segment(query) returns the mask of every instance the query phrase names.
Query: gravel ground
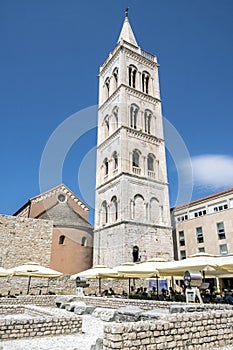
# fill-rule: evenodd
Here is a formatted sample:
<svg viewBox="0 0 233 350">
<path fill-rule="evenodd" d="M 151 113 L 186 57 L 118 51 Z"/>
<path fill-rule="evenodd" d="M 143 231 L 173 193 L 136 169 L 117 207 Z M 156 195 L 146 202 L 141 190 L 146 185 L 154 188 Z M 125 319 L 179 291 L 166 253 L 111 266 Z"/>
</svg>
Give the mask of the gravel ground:
<svg viewBox="0 0 233 350">
<path fill-rule="evenodd" d="M 0 350 L 56 350 L 90 350 L 91 346 L 95 344 L 97 338 L 103 338 L 103 330 L 104 322 L 90 315 L 83 315 L 83 325 L 82 330 L 83 334 L 67 335 L 29 338 L 25 339 L 9 341 L 5 341 L 0 344 Z M 210 349 L 208 350 L 233 350 L 233 345 L 225 347 Z"/>
</svg>

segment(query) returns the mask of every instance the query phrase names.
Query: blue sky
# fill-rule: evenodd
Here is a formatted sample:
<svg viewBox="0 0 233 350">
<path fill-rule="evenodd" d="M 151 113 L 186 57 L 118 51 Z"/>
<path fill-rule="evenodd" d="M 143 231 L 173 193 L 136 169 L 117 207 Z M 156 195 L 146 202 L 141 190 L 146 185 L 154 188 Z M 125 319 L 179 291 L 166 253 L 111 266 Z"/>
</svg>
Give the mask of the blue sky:
<svg viewBox="0 0 233 350">
<path fill-rule="evenodd" d="M 130 22 L 138 42 L 141 48 L 158 56 L 160 67 L 161 94 L 163 105 L 163 115 L 174 126 L 186 145 L 193 165 L 194 181 L 193 199 L 233 186 L 233 152 L 232 141 L 233 119 L 233 20 L 233 0 L 149 0 L 145 1 L 131 0 L 94 1 L 62 0 L 0 0 L 0 106 L 1 128 L 0 146 L 1 164 L 1 186 L 0 213 L 12 214 L 30 198 L 40 193 L 39 172 L 42 153 L 51 135 L 65 120 L 78 111 L 97 104 L 98 94 L 98 75 L 99 66 L 113 49 L 117 41 L 124 18 L 124 10 L 128 5 Z M 80 165 L 90 150 L 96 145 L 96 131 L 92 130 L 71 145 L 62 169 L 62 180 L 75 194 L 84 196 L 86 180 L 87 191 L 92 192 L 94 173 L 94 165 L 90 166 L 88 176 L 81 179 L 82 187 L 81 194 L 77 179 Z M 176 202 L 178 187 L 176 164 L 168 152 L 168 171 L 171 205 Z M 47 184 L 54 186 L 59 184 L 51 181 Z M 58 148 L 54 155 L 54 159 L 59 156 Z"/>
</svg>

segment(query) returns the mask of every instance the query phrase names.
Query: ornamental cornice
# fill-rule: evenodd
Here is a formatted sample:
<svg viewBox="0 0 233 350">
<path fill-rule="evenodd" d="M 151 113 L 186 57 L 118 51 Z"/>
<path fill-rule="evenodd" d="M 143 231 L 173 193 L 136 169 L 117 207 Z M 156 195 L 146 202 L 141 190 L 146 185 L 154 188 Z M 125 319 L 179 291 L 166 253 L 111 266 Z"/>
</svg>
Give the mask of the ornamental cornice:
<svg viewBox="0 0 233 350">
<path fill-rule="evenodd" d="M 105 225 L 98 228 L 94 229 L 94 234 L 97 232 L 103 231 L 107 229 L 108 230 L 112 227 L 116 226 L 125 225 L 133 225 L 135 228 L 135 220 L 119 220 L 118 222 L 110 223 L 105 224 Z M 164 224 L 151 224 L 139 222 L 137 222 L 136 225 L 138 226 L 152 228 L 156 230 L 157 229 L 166 229 L 170 231 L 173 228 L 169 225 Z M 162 233 L 165 233 L 170 236 L 170 232 L 166 233 L 166 231 Z"/>
<path fill-rule="evenodd" d="M 149 134 L 142 132 L 144 131 L 132 129 L 128 127 L 123 127 L 127 130 L 127 134 L 131 137 L 133 137 L 140 140 L 141 141 L 148 142 L 155 145 L 161 145 L 164 141 L 165 140 L 156 137 L 156 136 Z"/>
<path fill-rule="evenodd" d="M 124 129 L 126 130 L 129 137 L 133 137 L 139 140 L 144 142 L 148 142 L 154 145 L 158 145 L 158 146 L 165 142 L 163 141 L 165 140 L 156 137 L 156 136 L 149 134 L 142 132 L 144 131 L 132 129 L 127 126 L 122 126 L 117 129 L 117 130 L 101 143 L 96 147 L 101 150 L 101 149 L 109 145 L 112 141 L 118 137 L 122 129 Z"/>
<path fill-rule="evenodd" d="M 124 85 L 124 86 L 126 90 L 129 94 L 142 100 L 148 102 L 156 104 L 161 103 L 161 100 L 150 95 L 146 94 L 141 91 L 137 90 L 126 85 Z"/>
<path fill-rule="evenodd" d="M 161 103 L 161 100 L 157 98 L 150 95 L 146 94 L 139 90 L 136 90 L 136 89 L 124 84 L 122 84 L 117 87 L 117 88 L 110 96 L 98 109 L 100 111 L 105 108 L 110 104 L 111 104 L 114 99 L 115 99 L 119 92 L 122 87 L 126 89 L 124 90 L 131 95 L 140 99 L 143 101 L 155 104 Z"/>
<path fill-rule="evenodd" d="M 130 182 L 133 183 L 138 184 L 145 185 L 145 181 L 152 183 L 158 186 L 157 189 L 162 190 L 164 186 L 168 187 L 168 183 L 166 182 L 142 176 L 127 172 L 121 172 L 116 175 L 117 176 L 111 177 L 106 181 L 98 186 L 96 189 L 96 191 L 102 191 L 99 193 L 102 193 L 111 188 L 115 186 L 116 182 L 113 182 L 115 181 L 120 178 L 120 177 L 125 176 L 130 178 Z M 117 184 L 119 182 L 118 180 Z"/>
<path fill-rule="evenodd" d="M 123 47 L 123 51 L 125 51 L 128 57 L 132 58 L 137 61 L 137 62 L 145 65 L 153 69 L 158 67 L 160 65 L 155 61 L 151 59 L 156 57 L 142 50 L 141 51 L 140 53 L 133 51 L 126 47 Z"/>
<path fill-rule="evenodd" d="M 116 97 L 119 92 L 120 89 L 122 85 L 122 83 L 111 95 L 99 108 L 98 110 L 101 111 L 103 109 L 108 105 L 112 103 L 112 102 Z"/>
<path fill-rule="evenodd" d="M 98 190 L 99 194 L 102 194 L 111 189 L 116 187 L 120 182 L 120 174 L 118 175 L 114 177 L 113 177 L 109 180 L 103 184 L 97 187 L 96 190 L 97 192 Z"/>
<path fill-rule="evenodd" d="M 105 140 L 100 144 L 97 147 L 97 149 L 105 148 L 104 147 L 109 145 L 113 140 L 117 138 L 117 137 L 120 133 L 120 129 L 123 127 L 121 127 L 119 128 Z"/>
<path fill-rule="evenodd" d="M 31 199 L 31 202 L 32 204 L 40 202 L 45 200 L 55 195 L 62 193 L 69 197 L 83 209 L 83 210 L 88 211 L 89 211 L 89 208 L 78 198 L 65 186 L 63 185 L 61 185 L 47 192 L 43 193 L 42 194 Z"/>
<path fill-rule="evenodd" d="M 159 67 L 159 65 L 157 62 L 157 57 L 139 48 L 137 53 L 135 50 L 135 48 L 132 44 L 132 50 L 129 46 L 131 45 L 128 43 L 123 41 L 123 44 L 119 43 L 115 48 L 109 55 L 105 61 L 100 67 L 100 71 L 101 75 L 104 75 L 107 70 L 114 64 L 115 60 L 119 57 L 121 49 L 123 51 L 121 52 L 126 52 L 127 56 L 132 58 L 136 60 L 139 63 L 141 63 L 153 69 L 154 68 Z"/>
</svg>

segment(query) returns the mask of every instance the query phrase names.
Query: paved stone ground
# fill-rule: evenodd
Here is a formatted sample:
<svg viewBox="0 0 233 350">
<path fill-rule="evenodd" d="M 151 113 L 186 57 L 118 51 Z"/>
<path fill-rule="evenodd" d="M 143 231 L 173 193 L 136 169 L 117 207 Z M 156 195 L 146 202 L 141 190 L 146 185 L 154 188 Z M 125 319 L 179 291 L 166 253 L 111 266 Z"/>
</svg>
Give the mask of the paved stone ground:
<svg viewBox="0 0 233 350">
<path fill-rule="evenodd" d="M 0 350 L 64 350 L 90 350 L 91 346 L 95 344 L 97 338 L 103 338 L 103 330 L 104 322 L 90 315 L 83 315 L 83 326 L 82 328 L 83 334 L 67 335 L 44 337 L 39 337 L 23 339 L 19 340 L 5 341 L 0 344 Z M 233 345 L 226 347 L 222 348 L 208 349 L 211 350 L 233 350 Z"/>
</svg>

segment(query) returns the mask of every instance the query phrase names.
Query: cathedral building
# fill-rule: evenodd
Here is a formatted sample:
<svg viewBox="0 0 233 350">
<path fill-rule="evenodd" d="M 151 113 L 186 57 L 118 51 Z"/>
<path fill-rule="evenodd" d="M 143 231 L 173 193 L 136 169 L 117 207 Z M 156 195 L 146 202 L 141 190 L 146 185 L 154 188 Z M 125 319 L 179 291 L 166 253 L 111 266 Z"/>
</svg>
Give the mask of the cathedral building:
<svg viewBox="0 0 233 350">
<path fill-rule="evenodd" d="M 94 235 L 94 264 L 104 264 L 108 266 L 115 266 L 124 262 L 144 260 L 154 257 L 160 258 L 173 259 L 173 248 L 169 204 L 168 188 L 162 116 L 157 57 L 141 49 L 138 44 L 131 27 L 127 10 L 121 32 L 116 46 L 100 68 L 99 79 L 99 105 L 97 155 L 96 186 L 95 224 Z"/>
<path fill-rule="evenodd" d="M 93 229 L 88 220 L 88 215 L 89 209 L 66 185 L 62 184 L 58 186 L 38 195 L 38 196 L 31 198 L 13 215 L 20 218 L 25 218 L 26 222 L 28 218 L 35 219 L 42 224 L 43 221 L 52 223 L 52 227 L 51 238 L 48 233 L 42 237 L 31 242 L 27 242 L 28 249 L 27 254 L 27 261 L 34 258 L 33 251 L 38 250 L 40 245 L 44 243 L 44 255 L 42 252 L 38 258 L 40 262 L 46 260 L 51 268 L 66 274 L 74 274 L 89 268 L 92 266 L 93 246 Z M 29 234 L 25 231 L 25 235 L 29 238 Z M 22 244 L 25 248 L 25 243 Z"/>
</svg>

